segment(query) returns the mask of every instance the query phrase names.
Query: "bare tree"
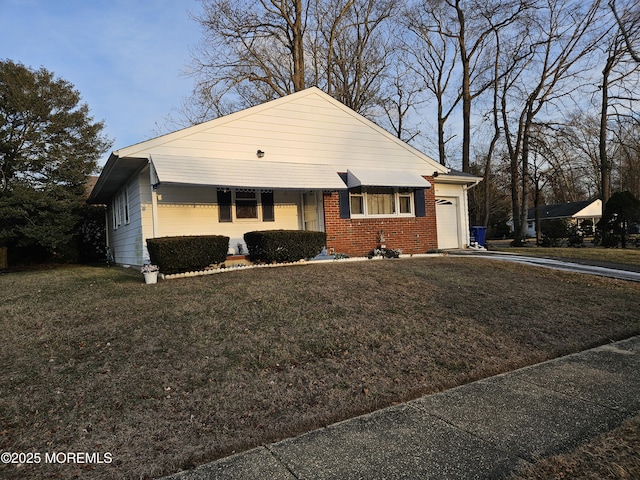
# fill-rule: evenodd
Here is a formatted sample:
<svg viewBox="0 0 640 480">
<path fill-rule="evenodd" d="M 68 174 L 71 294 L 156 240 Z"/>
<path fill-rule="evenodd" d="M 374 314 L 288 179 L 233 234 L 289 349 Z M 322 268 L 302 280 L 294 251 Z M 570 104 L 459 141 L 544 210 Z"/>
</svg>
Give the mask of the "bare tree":
<svg viewBox="0 0 640 480">
<path fill-rule="evenodd" d="M 352 109 L 367 116 L 371 116 L 376 105 L 380 103 L 379 93 L 387 71 L 390 66 L 390 59 L 393 49 L 393 38 L 388 23 L 395 15 L 398 0 L 354 0 L 346 13 L 342 28 L 335 35 L 332 50 L 331 61 L 328 65 L 327 90 L 334 97 Z"/>
<path fill-rule="evenodd" d="M 637 94 L 640 68 L 640 64 L 630 58 L 633 54 L 629 49 L 629 42 L 617 21 L 615 26 L 610 33 L 607 45 L 605 66 L 602 71 L 602 81 L 599 86 L 600 102 L 599 156 L 600 160 L 601 186 L 601 196 L 603 203 L 603 210 L 612 193 L 611 177 L 612 167 L 611 160 L 608 156 L 609 133 L 610 129 L 609 123 L 611 115 L 618 121 L 623 117 L 632 116 L 637 109 L 640 98 Z"/>
<path fill-rule="evenodd" d="M 529 202 L 529 158 L 533 127 L 538 116 L 554 106 L 562 108 L 562 101 L 577 88 L 577 75 L 588 70 L 588 65 L 581 63 L 600 41 L 602 34 L 595 19 L 599 11 L 599 0 L 594 0 L 588 4 L 573 0 L 542 0 L 536 3 L 535 15 L 527 30 L 529 38 L 527 45 L 531 54 L 520 60 L 522 66 L 503 82 L 505 92 L 502 98 L 502 117 L 511 158 L 512 196 L 516 242 L 520 242 L 526 237 L 526 219 Z M 511 132 L 511 112 L 518 112 L 514 122 L 515 131 Z"/>
<path fill-rule="evenodd" d="M 640 120 L 627 117 L 622 119 L 617 123 L 615 132 L 616 146 L 612 156 L 615 159 L 616 167 L 613 172 L 612 181 L 616 191 L 630 191 L 636 198 L 640 198 Z"/>
<path fill-rule="evenodd" d="M 468 173 L 470 165 L 471 127 L 472 117 L 472 102 L 491 86 L 493 80 L 484 78 L 487 73 L 492 71 L 492 62 L 485 59 L 490 59 L 492 55 L 486 55 L 495 31 L 499 31 L 520 19 L 520 15 L 529 7 L 528 3 L 521 0 L 499 1 L 477 1 L 465 2 L 461 0 L 443 0 L 453 14 L 448 20 L 450 27 L 444 32 L 457 41 L 459 49 L 459 64 L 462 70 L 461 91 L 463 129 L 462 150 L 462 170 Z"/>
<path fill-rule="evenodd" d="M 564 124 L 559 127 L 556 135 L 562 142 L 566 150 L 573 152 L 573 159 L 571 165 L 574 171 L 579 171 L 577 176 L 587 198 L 595 198 L 601 196 L 601 173 L 599 151 L 599 127 L 600 121 L 597 114 L 592 108 L 585 112 L 576 111 L 569 115 Z M 558 194 L 564 194 L 566 188 L 564 184 L 557 187 Z M 556 201 L 567 201 L 559 195 Z"/>
<path fill-rule="evenodd" d="M 437 138 L 439 163 L 447 166 L 446 145 L 451 138 L 446 137 L 445 127 L 449 118 L 460 101 L 462 96 L 456 85 L 452 86 L 452 80 L 459 56 L 459 44 L 445 33 L 446 21 L 442 4 L 419 3 L 404 11 L 402 21 L 407 31 L 413 35 L 405 40 L 405 47 L 415 64 L 413 70 L 420 77 L 425 88 L 434 95 L 436 106 Z"/>
<path fill-rule="evenodd" d="M 389 21 L 394 17 L 398 0 L 202 0 L 203 13 L 194 19 L 202 26 L 204 42 L 195 54 L 193 71 L 196 81 L 193 97 L 183 109 L 189 116 L 199 121 L 208 116 L 215 116 L 245 107 L 261 103 L 316 85 L 358 112 L 371 115 L 379 101 L 379 92 L 390 64 L 389 57 L 392 51 Z"/>
<path fill-rule="evenodd" d="M 418 80 L 413 69 L 409 64 L 410 62 L 405 59 L 395 64 L 394 73 L 387 81 L 386 89 L 381 93 L 380 106 L 384 113 L 381 124 L 398 138 L 406 142 L 411 142 L 420 134 L 420 130 L 415 126 L 408 125 L 410 114 L 416 112 L 417 107 L 425 103 L 424 95 L 424 88 Z"/>
<path fill-rule="evenodd" d="M 305 75 L 304 40 L 307 12 L 303 5 L 303 0 L 203 0 L 203 14 L 195 19 L 201 26 L 206 39 L 195 58 L 195 70 L 198 80 L 196 88 L 201 101 L 219 103 L 231 90 L 239 97 L 241 104 L 251 105 L 305 88 Z"/>
<path fill-rule="evenodd" d="M 636 63 L 640 63 L 640 55 L 639 51 L 640 47 L 640 7 L 638 3 L 634 1 L 624 3 L 620 11 L 616 0 L 609 0 L 608 4 L 614 16 L 630 55 Z"/>
</svg>

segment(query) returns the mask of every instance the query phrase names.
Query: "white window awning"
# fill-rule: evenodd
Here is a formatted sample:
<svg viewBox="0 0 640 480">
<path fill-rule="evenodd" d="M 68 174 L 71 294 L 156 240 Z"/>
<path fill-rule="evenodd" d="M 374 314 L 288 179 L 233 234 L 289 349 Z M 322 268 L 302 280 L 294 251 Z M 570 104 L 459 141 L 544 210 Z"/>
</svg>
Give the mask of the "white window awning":
<svg viewBox="0 0 640 480">
<path fill-rule="evenodd" d="M 347 183 L 349 188 L 362 186 L 385 187 L 427 188 L 431 187 L 430 182 L 416 172 L 403 170 L 361 169 L 348 169 L 347 174 Z"/>
<path fill-rule="evenodd" d="M 336 171 L 334 166 L 327 165 L 272 162 L 260 160 L 239 160 L 163 155 L 152 155 L 151 160 L 159 182 L 163 184 L 173 184 L 222 187 L 277 189 L 311 189 L 334 190 L 345 189 L 346 185 Z"/>
</svg>

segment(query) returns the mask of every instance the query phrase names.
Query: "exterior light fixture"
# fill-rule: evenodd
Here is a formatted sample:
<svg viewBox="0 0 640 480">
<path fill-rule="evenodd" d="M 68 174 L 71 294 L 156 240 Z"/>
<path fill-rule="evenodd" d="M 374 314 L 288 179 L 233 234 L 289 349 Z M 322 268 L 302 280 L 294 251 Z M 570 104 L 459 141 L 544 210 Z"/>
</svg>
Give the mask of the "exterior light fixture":
<svg viewBox="0 0 640 480">
<path fill-rule="evenodd" d="M 257 150 L 257 154 L 256 152 L 258 158 L 263 158 L 265 154 L 265 152 L 261 150 Z"/>
</svg>

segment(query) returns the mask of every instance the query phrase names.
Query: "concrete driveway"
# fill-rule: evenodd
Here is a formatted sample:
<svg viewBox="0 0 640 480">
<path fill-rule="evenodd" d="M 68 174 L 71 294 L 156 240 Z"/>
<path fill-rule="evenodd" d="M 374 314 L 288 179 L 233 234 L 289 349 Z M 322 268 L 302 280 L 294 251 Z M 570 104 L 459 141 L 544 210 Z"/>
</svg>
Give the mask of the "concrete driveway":
<svg viewBox="0 0 640 480">
<path fill-rule="evenodd" d="M 539 257 L 533 257 L 510 253 L 476 250 L 457 250 L 449 253 L 450 256 L 480 256 L 494 260 L 518 263 L 571 272 L 602 276 L 624 280 L 640 282 L 640 271 L 636 271 L 617 268 L 608 267 L 586 263 Z"/>
</svg>

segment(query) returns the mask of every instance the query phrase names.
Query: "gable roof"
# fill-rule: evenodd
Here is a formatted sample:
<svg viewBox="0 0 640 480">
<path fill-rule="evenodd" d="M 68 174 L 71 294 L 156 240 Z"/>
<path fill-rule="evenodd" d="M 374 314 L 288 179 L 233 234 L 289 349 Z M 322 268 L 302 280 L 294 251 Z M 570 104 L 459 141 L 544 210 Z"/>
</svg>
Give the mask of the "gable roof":
<svg viewBox="0 0 640 480">
<path fill-rule="evenodd" d="M 223 165 L 235 162 L 248 170 L 267 171 L 271 162 L 282 170 L 288 163 L 296 172 L 282 188 L 303 188 L 312 178 L 304 179 L 303 171 L 307 171 L 309 176 L 320 175 L 329 165 L 334 173 L 361 168 L 400 170 L 426 176 L 449 173 L 448 169 L 315 87 L 307 89 L 275 100 L 115 151 L 110 156 L 89 200 L 94 203 L 107 201 L 119 189 L 129 176 L 145 163 L 153 163 L 158 172 L 163 171 L 163 176 L 171 175 L 165 167 L 170 164 L 172 169 L 192 172 L 191 176 L 183 175 L 182 180 L 185 184 L 196 184 L 202 180 L 194 167 L 197 163 L 208 171 L 220 170 Z M 318 188 L 334 188 L 333 179 L 326 178 L 327 186 Z M 264 152 L 262 156 L 257 155 L 258 151 Z M 294 165 L 308 165 L 302 168 Z M 159 174 L 159 181 L 164 181 Z"/>
<path fill-rule="evenodd" d="M 597 206 L 600 199 L 575 202 L 569 202 L 560 204 L 546 205 L 539 206 L 539 219 L 569 218 L 577 217 L 579 213 L 592 205 Z M 535 220 L 535 209 L 531 207 L 528 211 L 527 220 Z M 589 217 L 601 215 L 595 211 L 591 214 L 585 216 Z"/>
</svg>

